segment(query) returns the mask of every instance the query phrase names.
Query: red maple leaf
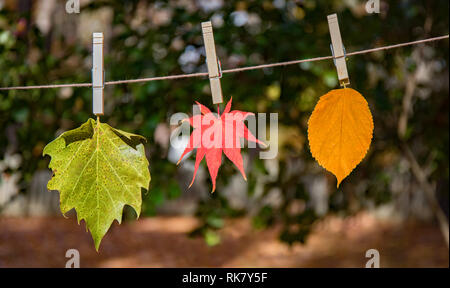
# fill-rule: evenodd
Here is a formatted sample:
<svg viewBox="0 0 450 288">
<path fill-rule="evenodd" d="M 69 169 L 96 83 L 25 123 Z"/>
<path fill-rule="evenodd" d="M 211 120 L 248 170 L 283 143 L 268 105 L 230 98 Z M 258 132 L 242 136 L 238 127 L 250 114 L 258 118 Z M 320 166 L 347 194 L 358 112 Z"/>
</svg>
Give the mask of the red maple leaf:
<svg viewBox="0 0 450 288">
<path fill-rule="evenodd" d="M 247 181 L 243 166 L 243 160 L 241 154 L 240 138 L 244 138 L 248 140 L 259 144 L 265 147 L 266 145 L 255 137 L 244 124 L 244 120 L 250 115 L 254 115 L 253 113 L 234 110 L 230 112 L 232 100 L 231 98 L 222 114 L 218 111 L 216 116 L 206 107 L 200 103 L 196 102 L 200 107 L 201 114 L 189 118 L 183 121 L 189 121 L 190 125 L 194 128 L 188 145 L 181 156 L 177 164 L 179 164 L 185 155 L 194 149 L 197 148 L 194 175 L 189 187 L 190 188 L 194 182 L 199 165 L 204 157 L 206 161 L 213 185 L 212 193 L 216 187 L 216 179 L 222 159 L 222 152 L 234 163 L 243 176 Z"/>
</svg>

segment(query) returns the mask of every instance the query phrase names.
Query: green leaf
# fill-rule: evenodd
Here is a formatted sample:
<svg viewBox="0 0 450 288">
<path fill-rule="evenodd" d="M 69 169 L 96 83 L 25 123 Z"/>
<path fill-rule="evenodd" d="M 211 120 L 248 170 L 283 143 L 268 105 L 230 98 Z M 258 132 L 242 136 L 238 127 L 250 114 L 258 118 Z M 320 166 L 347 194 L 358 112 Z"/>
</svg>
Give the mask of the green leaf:
<svg viewBox="0 0 450 288">
<path fill-rule="evenodd" d="M 125 205 L 131 205 L 139 217 L 141 209 L 141 188 L 149 189 L 150 174 L 143 144 L 147 141 L 144 137 L 115 129 L 106 124 L 90 119 L 78 128 L 64 133 L 45 147 L 42 154 L 51 156 L 49 167 L 53 170 L 54 176 L 48 183 L 48 190 L 58 190 L 60 194 L 60 208 L 63 215 L 75 207 L 79 224 L 84 219 L 87 227 L 91 232 L 97 252 L 101 241 L 115 219 L 121 224 L 123 209 Z"/>
<path fill-rule="evenodd" d="M 221 240 L 220 235 L 213 231 L 214 230 L 207 229 L 204 234 L 205 240 L 208 246 L 215 246 L 219 244 L 220 244 Z"/>
</svg>

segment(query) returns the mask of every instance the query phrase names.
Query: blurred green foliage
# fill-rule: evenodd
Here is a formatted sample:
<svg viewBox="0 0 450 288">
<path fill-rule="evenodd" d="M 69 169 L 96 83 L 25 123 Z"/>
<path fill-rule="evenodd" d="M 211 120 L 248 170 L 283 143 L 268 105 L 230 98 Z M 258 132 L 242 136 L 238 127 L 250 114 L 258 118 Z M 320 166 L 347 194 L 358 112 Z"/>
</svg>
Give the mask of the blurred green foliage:
<svg viewBox="0 0 450 288">
<path fill-rule="evenodd" d="M 280 238 L 289 243 L 305 241 L 312 224 L 320 217 L 311 206 L 307 177 L 326 173 L 330 189 L 329 211 L 347 214 L 364 208 L 367 203 L 381 204 L 393 199 L 392 182 L 402 168 L 403 143 L 408 143 L 413 148 L 420 163 L 431 161 L 431 181 L 448 183 L 449 165 L 448 40 L 427 44 L 427 50 L 417 58 L 412 55 L 420 48 L 411 46 L 388 51 L 349 57 L 348 66 L 352 86 L 368 99 L 375 123 L 374 137 L 369 154 L 336 191 L 335 180 L 315 163 L 311 156 L 307 142 L 307 121 L 319 97 L 337 86 L 335 68 L 331 60 L 223 75 L 222 86 L 225 99 L 233 96 L 233 108 L 260 113 L 279 113 L 279 125 L 293 132 L 294 136 L 280 141 L 278 176 L 265 185 L 263 193 L 267 194 L 274 188 L 281 189 L 282 202 L 277 208 L 263 203 L 253 215 L 255 228 L 263 228 L 281 221 L 284 227 Z M 105 57 L 106 80 L 118 80 L 196 72 L 204 68 L 204 56 L 187 68 L 179 63 L 188 46 L 198 49 L 203 47 L 200 22 L 216 17 L 224 23 L 214 28 L 215 40 L 223 67 L 245 66 L 330 55 L 330 40 L 326 17 L 330 13 L 338 13 L 343 39 L 347 52 L 448 34 L 449 1 L 382 1 L 382 13 L 369 15 L 364 12 L 364 1 L 272 1 L 264 0 L 244 1 L 226 0 L 218 10 L 205 11 L 193 0 L 193 10 L 170 1 L 147 2 L 153 9 L 169 11 L 170 21 L 155 24 L 155 19 L 146 15 L 137 26 L 135 22 L 143 0 L 113 1 L 92 1 L 80 13 L 88 13 L 107 8 L 112 11 L 111 36 Z M 211 103 L 207 79 L 190 78 L 178 80 L 106 87 L 106 113 L 104 120 L 114 127 L 146 136 L 150 143 L 147 147 L 152 177 L 150 192 L 144 194 L 144 215 L 155 215 L 159 205 L 186 192 L 176 179 L 177 167 L 167 160 L 154 140 L 154 133 L 158 123 L 167 123 L 170 116 L 177 112 L 190 113 L 194 102 Z M 24 191 L 36 169 L 46 169 L 49 159 L 41 157 L 42 148 L 63 130 L 71 129 L 86 121 L 91 113 L 91 89 L 78 88 L 70 92 L 53 89 L 0 92 L 0 159 L 10 147 L 22 155 L 22 186 Z M 43 34 L 34 24 L 31 11 L 21 12 L 4 8 L 0 12 L 0 86 L 33 85 L 56 83 L 90 82 L 89 48 L 78 42 L 68 41 L 61 35 Z M 216 193 L 200 204 L 197 214 L 205 223 L 197 230 L 212 245 L 221 242 L 215 230 L 223 228 L 223 218 L 243 215 L 246 211 L 234 211 L 222 196 L 220 183 Z M 404 138 L 399 138 L 397 128 L 402 109 L 408 74 L 418 70 L 418 58 L 435 65 L 431 80 L 418 83 L 420 97 L 415 97 Z M 251 163 L 248 173 L 249 194 L 254 193 L 256 176 L 268 174 L 263 161 L 249 156 Z M 228 161 L 220 170 L 218 181 L 224 185 L 236 170 Z M 239 26 L 238 15 L 247 17 L 247 24 Z M 18 140 L 13 144 L 9 132 L 12 128 Z M 297 203 L 298 209 L 290 209 L 292 203 Z M 277 8 L 274 2 L 285 3 Z"/>
</svg>

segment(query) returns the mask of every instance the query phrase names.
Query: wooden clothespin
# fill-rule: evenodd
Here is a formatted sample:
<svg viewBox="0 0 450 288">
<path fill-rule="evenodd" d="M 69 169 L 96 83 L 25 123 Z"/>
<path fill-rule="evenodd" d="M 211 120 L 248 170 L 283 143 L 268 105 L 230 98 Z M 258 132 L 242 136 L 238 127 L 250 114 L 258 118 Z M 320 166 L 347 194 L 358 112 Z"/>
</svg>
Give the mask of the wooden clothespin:
<svg viewBox="0 0 450 288">
<path fill-rule="evenodd" d="M 223 102 L 222 90 L 220 80 L 222 74 L 219 61 L 216 54 L 215 43 L 214 41 L 212 24 L 209 20 L 208 22 L 202 22 L 202 30 L 205 48 L 206 54 L 206 58 L 211 89 L 212 94 L 213 104 L 219 104 Z"/>
<path fill-rule="evenodd" d="M 104 40 L 103 33 L 93 33 L 93 61 L 92 76 L 93 98 L 93 114 L 98 116 L 104 114 L 104 67 L 103 50 L 103 46 Z"/>
<path fill-rule="evenodd" d="M 329 28 L 331 39 L 332 44 L 331 45 L 332 54 L 334 58 L 334 62 L 336 67 L 339 81 L 340 85 L 345 87 L 345 86 L 350 84 L 346 63 L 346 53 L 343 44 L 340 32 L 338 21 L 337 14 L 333 14 L 327 16 Z"/>
</svg>

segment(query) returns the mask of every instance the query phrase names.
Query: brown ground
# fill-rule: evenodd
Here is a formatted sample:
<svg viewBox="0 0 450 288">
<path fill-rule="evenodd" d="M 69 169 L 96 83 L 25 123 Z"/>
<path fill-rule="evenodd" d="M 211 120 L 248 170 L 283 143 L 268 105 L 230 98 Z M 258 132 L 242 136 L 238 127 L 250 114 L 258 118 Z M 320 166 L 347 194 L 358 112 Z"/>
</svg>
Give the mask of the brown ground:
<svg viewBox="0 0 450 288">
<path fill-rule="evenodd" d="M 343 219 L 331 217 L 319 223 L 306 244 L 289 247 L 277 240 L 279 228 L 275 227 L 268 230 L 258 231 L 253 230 L 247 219 L 229 221 L 221 232 L 222 244 L 209 248 L 201 238 L 190 239 L 185 234 L 196 225 L 196 219 L 185 217 L 162 217 L 142 219 L 119 226 L 115 223 L 110 231 L 104 239 L 99 254 L 95 250 L 90 235 L 72 219 L 52 218 L 18 219 L 0 219 L 0 267 L 65 267 L 65 251 L 74 247 L 81 252 L 81 267 L 364 267 L 366 260 L 365 251 L 372 248 L 380 250 L 381 267 L 449 267 L 449 253 L 438 228 L 430 224 L 404 224 L 377 220 L 367 214 L 361 214 L 354 217 Z"/>
</svg>

